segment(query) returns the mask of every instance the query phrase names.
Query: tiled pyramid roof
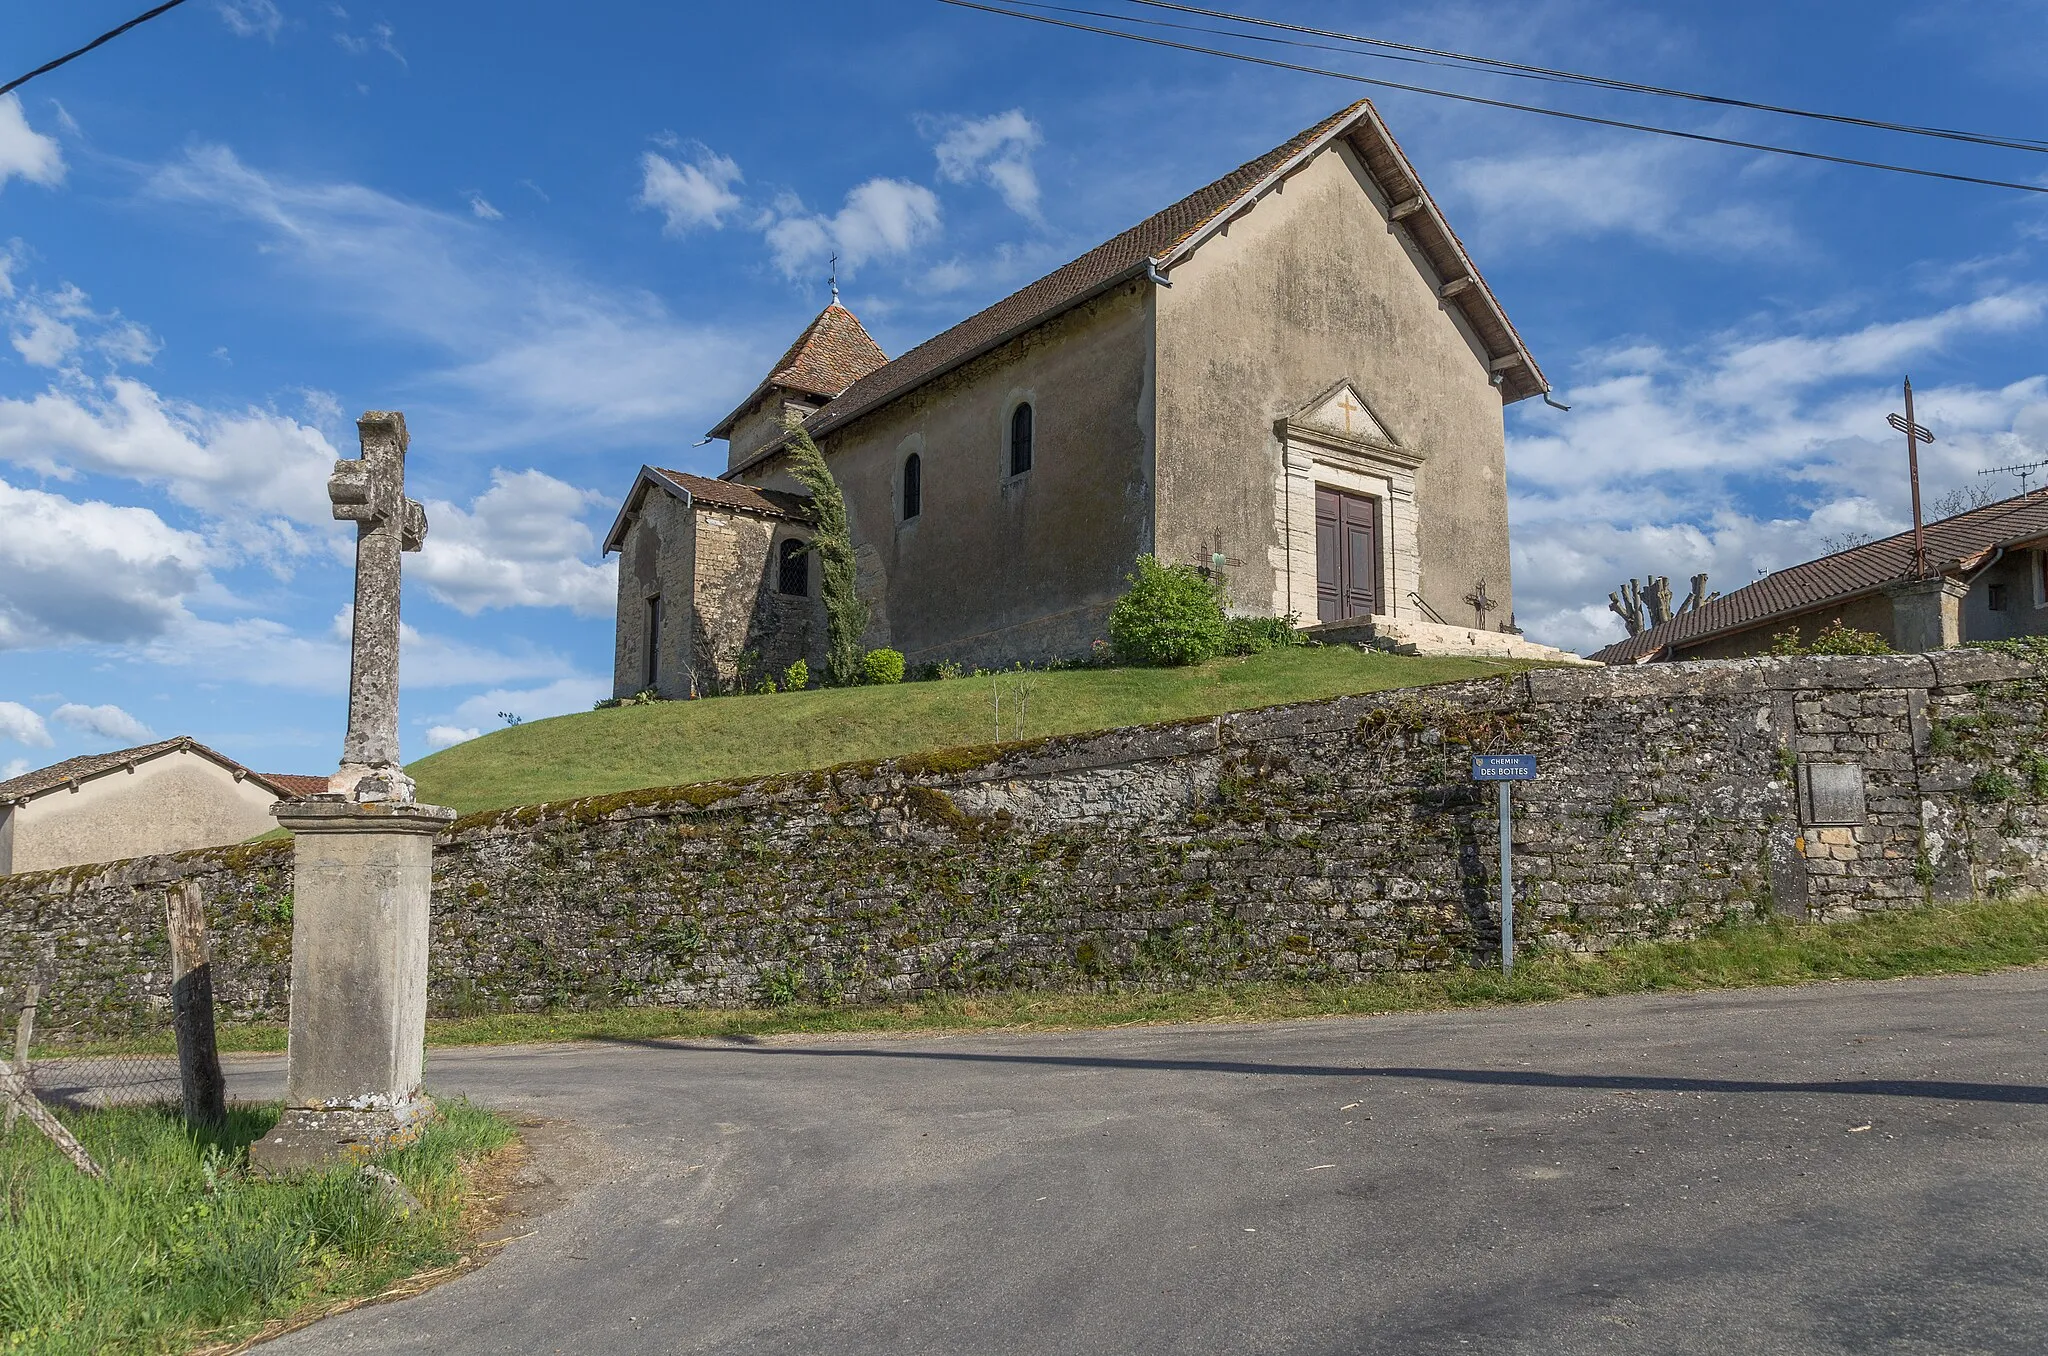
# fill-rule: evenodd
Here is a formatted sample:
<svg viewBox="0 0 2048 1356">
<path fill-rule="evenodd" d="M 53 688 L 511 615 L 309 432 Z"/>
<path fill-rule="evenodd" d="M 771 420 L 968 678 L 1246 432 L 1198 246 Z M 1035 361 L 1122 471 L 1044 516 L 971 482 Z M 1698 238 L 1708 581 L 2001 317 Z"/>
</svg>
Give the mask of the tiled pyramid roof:
<svg viewBox="0 0 2048 1356">
<path fill-rule="evenodd" d="M 889 360 L 851 311 L 836 300 L 815 317 L 773 367 L 767 378 L 711 431 L 709 437 L 726 437 L 742 413 L 752 406 L 766 390 L 778 387 L 830 400 Z"/>
<path fill-rule="evenodd" d="M 1786 568 L 1594 654 L 1590 657 L 1612 665 L 1641 662 L 1672 646 L 1683 649 L 1715 637 L 1870 594 L 1911 576 L 1913 565 L 1913 534 L 1909 531 Z M 1977 568 L 1994 548 L 2029 544 L 2048 536 L 2048 489 L 2020 495 L 1924 525 L 1923 532 L 1931 569 L 1942 574 Z"/>
</svg>

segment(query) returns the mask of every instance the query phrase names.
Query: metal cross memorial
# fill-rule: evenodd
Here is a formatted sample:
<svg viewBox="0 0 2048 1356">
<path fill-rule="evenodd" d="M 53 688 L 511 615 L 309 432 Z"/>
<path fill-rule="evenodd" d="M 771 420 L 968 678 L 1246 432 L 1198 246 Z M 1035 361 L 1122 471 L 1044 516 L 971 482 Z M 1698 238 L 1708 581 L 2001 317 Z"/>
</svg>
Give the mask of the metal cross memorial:
<svg viewBox="0 0 2048 1356">
<path fill-rule="evenodd" d="M 1537 774 L 1537 758 L 1533 755 L 1475 755 L 1472 761 L 1473 781 L 1497 783 L 1498 796 L 1501 900 L 1501 940 L 1503 973 L 1512 973 L 1514 952 L 1511 783 L 1520 780 L 1533 780 Z"/>
<path fill-rule="evenodd" d="M 1905 414 L 1891 413 L 1886 420 L 1891 428 L 1906 435 L 1909 459 L 1914 549 L 1914 576 L 1923 579 L 1929 571 L 1924 541 L 1917 453 L 1918 444 L 1935 442 L 1935 435 L 1915 421 L 1913 393 L 1909 375 L 1904 382 Z"/>
<path fill-rule="evenodd" d="M 414 785 L 401 769 L 398 719 L 401 553 L 421 550 L 427 527 L 423 505 L 404 496 L 404 466 L 409 440 L 403 413 L 371 411 L 358 420 L 362 452 L 360 459 L 338 461 L 327 486 L 335 518 L 358 524 L 348 723 L 340 769 L 330 781 L 329 792 L 351 795 L 354 800 L 411 802 Z"/>
<path fill-rule="evenodd" d="M 1497 602 L 1488 596 L 1484 578 L 1476 582 L 1474 590 L 1461 600 L 1474 608 L 1478 627 L 1482 629 L 1486 626 L 1486 618 L 1489 613 L 1497 608 Z"/>
</svg>

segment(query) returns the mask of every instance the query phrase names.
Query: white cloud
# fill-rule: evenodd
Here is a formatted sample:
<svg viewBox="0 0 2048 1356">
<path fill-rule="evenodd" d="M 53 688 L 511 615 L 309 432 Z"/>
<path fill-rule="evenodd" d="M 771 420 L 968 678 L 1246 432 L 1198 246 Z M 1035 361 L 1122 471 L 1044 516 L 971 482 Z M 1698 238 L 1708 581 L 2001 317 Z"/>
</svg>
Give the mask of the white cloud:
<svg viewBox="0 0 2048 1356">
<path fill-rule="evenodd" d="M 154 734 L 145 724 L 117 705 L 88 706 L 76 703 L 65 703 L 51 712 L 50 721 L 82 734 L 114 743 L 135 743 L 152 739 Z"/>
<path fill-rule="evenodd" d="M 471 192 L 467 198 L 471 211 L 478 219 L 486 221 L 497 221 L 503 219 L 503 213 L 479 192 Z"/>
<path fill-rule="evenodd" d="M 903 254 L 938 233 L 942 221 L 938 199 L 927 187 L 899 179 L 877 178 L 859 185 L 848 194 L 844 207 L 831 217 L 803 213 L 800 206 L 792 204 L 764 230 L 778 265 L 786 275 L 796 276 L 814 269 L 836 251 L 842 275 L 850 275 L 869 260 Z"/>
<path fill-rule="evenodd" d="M 498 723 L 502 713 L 514 714 L 524 721 L 589 710 L 595 701 L 611 696 L 612 683 L 609 678 L 574 676 L 560 679 L 541 687 L 522 689 L 497 688 L 472 696 L 458 705 L 452 717 L 453 722 L 481 727 Z"/>
<path fill-rule="evenodd" d="M 228 28 L 239 37 L 258 37 L 274 42 L 283 27 L 283 17 L 273 0 L 216 0 L 215 8 Z"/>
<path fill-rule="evenodd" d="M 609 502 L 608 495 L 579 489 L 533 469 L 515 473 L 493 470 L 491 487 L 466 510 L 442 500 L 428 504 L 430 530 L 421 556 L 407 571 L 439 599 L 469 616 L 487 609 L 517 606 L 567 606 L 581 616 L 609 615 L 615 603 L 615 562 L 599 560 L 597 536 L 581 517 L 594 506 Z"/>
<path fill-rule="evenodd" d="M 1470 233 L 1495 250 L 1539 244 L 1562 237 L 1628 235 L 1671 249 L 1721 255 L 1789 252 L 1799 247 L 1797 237 L 1777 207 L 1739 197 L 1740 172 L 1703 173 L 1705 153 L 1696 148 L 1638 139 L 1567 151 L 1539 151 L 1454 161 L 1446 178 L 1446 192 L 1469 210 Z"/>
<path fill-rule="evenodd" d="M 1625 579 L 1665 573 L 1681 595 L 1688 575 L 1706 571 L 1712 588 L 1728 593 L 1768 571 L 1828 553 L 1827 538 L 1891 534 L 1910 522 L 1902 453 L 1884 420 L 1899 404 L 1896 376 L 1910 363 L 1970 341 L 2007 341 L 2048 324 L 2048 289 L 2014 288 L 1928 314 L 1846 328 L 1722 334 L 1682 352 L 1644 343 L 1590 356 L 1568 394 L 1572 413 L 1517 412 L 1509 453 L 1517 617 L 1535 638 L 1574 648 L 1596 648 L 1625 634 L 1605 599 Z M 2048 441 L 2048 374 L 1995 388 L 1930 383 L 1917 390 L 1918 416 L 1941 440 L 1920 454 L 1924 496 L 1930 503 L 1948 489 L 1982 485 L 1977 470 L 2037 458 Z"/>
<path fill-rule="evenodd" d="M 680 163 L 650 151 L 642 156 L 643 179 L 637 205 L 660 211 L 665 216 L 664 233 L 681 236 L 697 225 L 716 229 L 722 225 L 724 215 L 741 206 L 741 199 L 730 187 L 744 177 L 735 161 L 700 146 L 694 163 Z"/>
<path fill-rule="evenodd" d="M 54 186 L 64 178 L 65 166 L 59 145 L 54 138 L 35 132 L 27 123 L 18 94 L 0 95 L 0 189 L 4 187 L 9 178 L 17 176 L 45 186 Z"/>
<path fill-rule="evenodd" d="M 82 351 L 89 350 L 113 365 L 144 365 L 152 362 L 161 345 L 145 327 L 123 318 L 118 311 L 100 313 L 91 306 L 89 296 L 68 282 L 52 292 L 33 289 L 13 300 L 6 310 L 13 347 L 29 364 L 49 368 L 67 367 Z M 10 282 L 0 297 L 12 298 L 15 290 Z"/>
<path fill-rule="evenodd" d="M 1033 220 L 1038 220 L 1040 191 L 1030 159 L 1031 152 L 1042 142 L 1041 130 L 1018 108 L 980 119 L 956 122 L 947 128 L 935 146 L 940 178 L 946 182 L 965 183 L 979 180 L 990 184 L 1013 211 Z"/>
<path fill-rule="evenodd" d="M 32 764 L 27 758 L 14 758 L 0 765 L 0 780 L 8 780 L 22 775 L 31 770 Z"/>
<path fill-rule="evenodd" d="M 325 529 L 332 516 L 324 485 L 337 454 L 321 431 L 276 412 L 253 408 L 223 414 L 164 398 L 147 384 L 117 376 L 102 382 L 55 387 L 29 399 L 0 399 L 0 459 L 64 480 L 81 472 L 114 475 L 164 486 L 178 502 L 238 523 L 266 515 Z M 296 550 L 288 535 L 272 526 L 270 546 Z"/>
<path fill-rule="evenodd" d="M 426 732 L 426 740 L 430 748 L 438 751 L 479 737 L 481 733 L 481 728 L 462 728 L 444 724 L 430 726 Z"/>
<path fill-rule="evenodd" d="M 159 636 L 190 619 L 184 601 L 207 583 L 212 552 L 200 536 L 170 527 L 150 510 L 91 501 L 81 503 L 39 490 L 16 488 L 0 480 L 0 519 L 8 528 L 0 537 L 0 651 L 79 642 L 127 643 Z"/>
<path fill-rule="evenodd" d="M 552 442 L 571 435 L 584 447 L 603 446 L 607 437 L 636 441 L 672 437 L 676 425 L 723 411 L 721 402 L 759 376 L 763 347 L 715 328 L 682 322 L 652 293 L 601 288 L 513 244 L 465 211 L 440 213 L 354 183 L 294 183 L 252 170 L 223 147 L 201 147 L 155 174 L 150 189 L 161 198 L 198 205 L 253 225 L 263 234 L 258 257 L 288 273 L 314 301 L 449 355 L 452 366 L 423 370 L 417 379 L 447 417 L 438 444 L 453 451 Z M 425 434 L 437 409 L 431 398 L 408 403 L 415 433 Z"/>
<path fill-rule="evenodd" d="M 0 738 L 35 747 L 50 747 L 54 742 L 42 717 L 29 707 L 13 701 L 0 700 Z M 0 779 L 20 774 L 11 771 L 0 775 Z"/>
</svg>

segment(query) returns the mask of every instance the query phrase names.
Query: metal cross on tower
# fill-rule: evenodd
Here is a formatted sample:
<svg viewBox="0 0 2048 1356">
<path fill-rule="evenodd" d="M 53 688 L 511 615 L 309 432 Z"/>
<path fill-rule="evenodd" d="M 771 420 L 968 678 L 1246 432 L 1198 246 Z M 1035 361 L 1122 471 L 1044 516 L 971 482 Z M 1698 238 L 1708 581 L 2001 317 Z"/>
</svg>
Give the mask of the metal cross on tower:
<svg viewBox="0 0 2048 1356">
<path fill-rule="evenodd" d="M 1923 442 L 1930 444 L 1935 440 L 1934 435 L 1914 420 L 1914 399 L 1909 375 L 1904 382 L 1905 414 L 1891 413 L 1887 419 L 1888 426 L 1906 435 L 1908 448 L 1913 524 L 1914 556 L 1914 576 L 1923 579 L 1929 570 L 1925 548 L 1917 456 L 1917 446 Z"/>
<path fill-rule="evenodd" d="M 1486 581 L 1482 578 L 1475 583 L 1474 590 L 1463 597 L 1462 601 L 1473 607 L 1477 620 L 1477 626 L 1482 629 L 1486 626 L 1486 615 L 1497 608 L 1497 602 L 1489 597 L 1486 588 Z"/>
</svg>

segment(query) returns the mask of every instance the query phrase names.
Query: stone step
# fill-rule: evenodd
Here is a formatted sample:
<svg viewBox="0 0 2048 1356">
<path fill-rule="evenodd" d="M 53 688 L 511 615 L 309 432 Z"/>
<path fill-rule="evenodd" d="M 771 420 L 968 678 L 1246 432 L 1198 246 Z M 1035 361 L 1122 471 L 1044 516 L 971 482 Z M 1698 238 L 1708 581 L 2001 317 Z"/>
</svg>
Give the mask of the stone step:
<svg viewBox="0 0 2048 1356">
<path fill-rule="evenodd" d="M 1437 623 L 1416 619 L 1376 615 L 1307 627 L 1304 634 L 1324 644 L 1349 644 L 1406 655 L 1488 657 L 1595 666 L 1595 661 L 1509 633 Z"/>
</svg>

